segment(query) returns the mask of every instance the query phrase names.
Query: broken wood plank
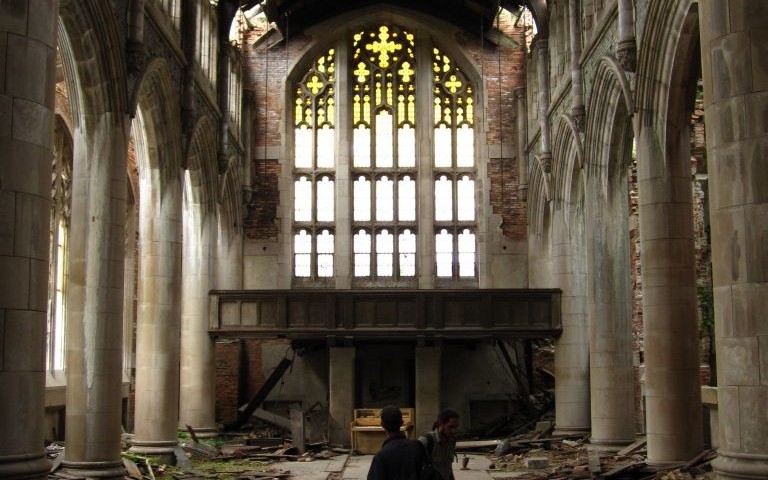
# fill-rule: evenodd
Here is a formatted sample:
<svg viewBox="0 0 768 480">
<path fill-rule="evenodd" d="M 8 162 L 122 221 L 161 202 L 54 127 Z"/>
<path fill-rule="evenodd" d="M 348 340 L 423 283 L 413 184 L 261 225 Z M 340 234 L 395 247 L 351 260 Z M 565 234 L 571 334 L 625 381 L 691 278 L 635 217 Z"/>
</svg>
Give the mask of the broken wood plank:
<svg viewBox="0 0 768 480">
<path fill-rule="evenodd" d="M 128 474 L 128 476 L 137 480 L 140 480 L 144 477 L 141 471 L 133 460 L 123 457 L 123 464 Z"/>
<path fill-rule="evenodd" d="M 715 457 L 717 449 L 712 449 L 710 450 L 704 450 L 692 459 L 682 466 L 680 468 L 681 471 L 684 472 L 701 463 L 711 459 Z"/>
<path fill-rule="evenodd" d="M 253 413 L 252 416 L 268 422 L 285 430 L 290 431 L 291 427 L 291 423 L 290 419 L 274 413 L 265 410 L 261 408 L 256 408 Z"/>
<path fill-rule="evenodd" d="M 195 443 L 199 443 L 199 440 L 192 426 L 188 425 L 186 425 L 186 428 L 191 438 Z"/>
<path fill-rule="evenodd" d="M 264 448 L 274 448 L 282 446 L 284 443 L 284 438 L 271 437 L 273 438 L 245 438 L 245 444 L 249 446 L 256 446 Z"/>
<path fill-rule="evenodd" d="M 256 393 L 248 403 L 245 409 L 238 417 L 237 421 L 227 427 L 229 429 L 236 429 L 243 425 L 252 415 L 255 410 L 259 407 L 269 394 L 293 362 L 285 356 L 277 366 L 261 388 Z"/>
<path fill-rule="evenodd" d="M 501 443 L 501 440 L 481 440 L 479 441 L 460 441 L 456 442 L 456 449 L 471 449 L 480 448 L 495 447 Z"/>
<path fill-rule="evenodd" d="M 645 462 L 641 461 L 637 462 L 630 462 L 619 465 L 606 472 L 602 474 L 597 477 L 599 479 L 607 479 L 629 470 L 633 470 L 637 468 L 641 468 L 645 466 Z"/>
<path fill-rule="evenodd" d="M 646 444 L 647 440 L 644 438 L 633 443 L 618 451 L 616 455 L 625 456 L 637 450 Z"/>
<path fill-rule="evenodd" d="M 216 457 L 219 455 L 219 451 L 215 448 L 204 444 L 192 442 L 186 442 L 182 444 L 182 448 L 186 451 L 195 454 L 204 458 L 211 459 Z"/>
<path fill-rule="evenodd" d="M 600 452 L 594 450 L 588 451 L 588 464 L 589 470 L 592 474 L 597 475 L 602 473 L 602 468 Z"/>
</svg>

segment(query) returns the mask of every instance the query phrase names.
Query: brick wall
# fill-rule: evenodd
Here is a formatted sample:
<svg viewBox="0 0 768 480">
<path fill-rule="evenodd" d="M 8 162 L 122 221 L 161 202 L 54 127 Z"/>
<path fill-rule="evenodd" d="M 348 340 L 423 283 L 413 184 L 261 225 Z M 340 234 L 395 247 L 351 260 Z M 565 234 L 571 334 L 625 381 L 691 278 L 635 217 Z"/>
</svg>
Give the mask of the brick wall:
<svg viewBox="0 0 768 480">
<path fill-rule="evenodd" d="M 261 240 L 277 238 L 278 232 L 277 218 L 279 198 L 278 181 L 280 173 L 280 165 L 276 159 L 254 159 L 251 180 L 251 185 L 254 190 L 248 206 L 248 214 L 244 221 L 244 232 L 248 238 Z"/>
<path fill-rule="evenodd" d="M 252 175 L 251 181 L 254 192 L 244 230 L 249 239 L 275 239 L 278 233 L 278 210 L 279 194 L 277 183 L 281 166 L 286 164 L 286 159 L 263 160 L 270 147 L 281 147 L 283 139 L 280 130 L 283 124 L 285 87 L 283 83 L 287 69 L 299 58 L 311 41 L 302 34 L 292 35 L 287 43 L 280 41 L 280 34 L 273 31 L 265 34 L 262 27 L 246 32 L 244 44 L 245 88 L 254 92 L 253 119 L 253 146 L 254 158 L 250 159 Z M 479 67 L 485 81 L 484 90 L 486 94 L 484 111 L 486 135 L 485 142 L 491 145 L 506 144 L 510 155 L 514 155 L 516 142 L 516 107 L 514 89 L 524 84 L 526 58 L 525 31 L 522 27 L 515 27 L 512 15 L 501 16 L 496 26 L 519 43 L 519 48 L 497 47 L 487 40 L 480 40 L 478 32 L 466 32 L 456 36 L 456 41 Z M 526 226 L 525 202 L 518 198 L 517 159 L 511 158 L 503 167 L 489 168 L 489 179 L 492 190 L 498 193 L 492 206 L 494 213 L 500 214 L 503 220 L 502 229 L 505 236 L 521 241 L 527 239 Z M 500 205 L 503 191 L 504 207 Z"/>
<path fill-rule="evenodd" d="M 215 343 L 216 387 L 216 423 L 231 423 L 237 419 L 238 407 L 249 401 L 264 384 L 266 380 L 263 350 L 264 345 L 282 345 L 289 353 L 290 341 L 283 339 L 242 339 L 244 340 L 220 341 Z M 280 393 L 280 384 L 274 388 L 273 393 Z M 271 373 L 272 365 L 267 365 L 267 374 Z"/>
<path fill-rule="evenodd" d="M 242 345 L 239 340 L 233 341 L 216 341 L 215 346 L 215 385 L 216 389 L 215 418 L 217 423 L 229 424 L 236 420 L 238 414 L 237 409 L 240 402 L 240 385 L 241 357 Z"/>
<path fill-rule="evenodd" d="M 527 237 L 527 230 L 526 225 L 527 219 L 526 202 L 520 199 L 518 187 L 518 164 L 516 159 L 509 158 L 491 159 L 488 166 L 488 175 L 491 180 L 490 201 L 493 213 L 501 216 L 502 220 L 501 228 L 504 236 L 515 240 L 524 241 Z"/>
</svg>

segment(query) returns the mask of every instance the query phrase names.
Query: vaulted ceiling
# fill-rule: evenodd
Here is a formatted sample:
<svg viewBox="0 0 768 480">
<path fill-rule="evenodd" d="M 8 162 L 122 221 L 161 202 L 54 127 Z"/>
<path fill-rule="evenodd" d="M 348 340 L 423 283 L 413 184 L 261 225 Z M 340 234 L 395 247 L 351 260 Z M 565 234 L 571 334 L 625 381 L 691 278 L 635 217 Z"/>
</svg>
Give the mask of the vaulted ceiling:
<svg viewBox="0 0 768 480">
<path fill-rule="evenodd" d="M 245 10 L 260 4 L 270 21 L 274 21 L 281 32 L 291 35 L 301 32 L 311 26 L 340 14 L 376 4 L 390 4 L 427 14 L 454 24 L 468 32 L 480 32 L 482 26 L 486 30 L 491 28 L 499 7 L 514 10 L 526 5 L 532 12 L 540 33 L 546 34 L 547 0 L 375 0 L 240 0 L 240 6 Z"/>
</svg>

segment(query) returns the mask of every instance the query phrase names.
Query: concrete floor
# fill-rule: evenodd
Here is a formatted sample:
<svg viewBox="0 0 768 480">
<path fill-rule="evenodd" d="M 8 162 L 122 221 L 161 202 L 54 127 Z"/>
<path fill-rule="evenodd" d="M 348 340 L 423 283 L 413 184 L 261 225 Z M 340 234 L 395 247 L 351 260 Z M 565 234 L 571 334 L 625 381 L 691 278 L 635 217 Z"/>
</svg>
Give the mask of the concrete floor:
<svg viewBox="0 0 768 480">
<path fill-rule="evenodd" d="M 329 460 L 318 460 L 311 462 L 282 462 L 278 465 L 281 469 L 288 470 L 293 474 L 293 480 L 326 480 L 330 477 L 341 480 L 365 480 L 373 457 L 372 455 L 341 455 Z M 482 455 L 469 455 L 470 459 L 467 470 L 461 470 L 458 464 L 454 464 L 454 475 L 457 480 L 485 480 L 502 477 L 509 478 L 515 475 L 509 472 L 495 472 L 486 470 L 491 462 Z"/>
</svg>

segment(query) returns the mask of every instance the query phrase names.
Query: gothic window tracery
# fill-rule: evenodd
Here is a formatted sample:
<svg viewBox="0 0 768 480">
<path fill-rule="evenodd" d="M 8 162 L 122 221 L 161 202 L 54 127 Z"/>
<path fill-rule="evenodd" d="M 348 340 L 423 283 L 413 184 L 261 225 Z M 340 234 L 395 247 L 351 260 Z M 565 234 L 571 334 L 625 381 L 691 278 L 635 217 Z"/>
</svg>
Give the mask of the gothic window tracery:
<svg viewBox="0 0 768 480">
<path fill-rule="evenodd" d="M 330 49 L 314 61 L 295 89 L 294 102 L 294 183 L 293 187 L 294 225 L 293 245 L 294 257 L 294 277 L 312 279 L 333 277 L 334 272 L 335 181 L 335 94 L 334 90 L 335 64 L 335 49 Z"/>
<path fill-rule="evenodd" d="M 349 81 L 339 95 L 339 104 L 347 107 L 352 116 L 344 128 L 350 128 L 349 163 L 342 165 L 350 185 L 335 183 L 337 142 L 335 131 L 335 53 L 332 48 L 317 58 L 295 87 L 293 99 L 294 135 L 293 179 L 294 205 L 294 278 L 317 278 L 321 276 L 318 229 L 324 229 L 332 238 L 335 221 L 344 221 L 351 234 L 349 249 L 353 285 L 416 285 L 419 232 L 431 239 L 435 257 L 424 259 L 437 265 L 436 276 L 445 280 L 476 279 L 475 239 L 476 223 L 475 177 L 476 171 L 474 130 L 475 100 L 473 85 L 451 58 L 436 47 L 422 51 L 425 58 L 417 59 L 417 39 L 413 33 L 399 26 L 384 24 L 354 32 L 348 41 L 349 63 L 343 70 Z M 333 198 L 337 188 L 342 188 L 338 198 L 349 198 L 349 219 L 335 219 Z M 428 151 L 417 148 L 417 119 L 421 110 L 430 145 Z M 420 198 L 433 196 L 435 208 L 419 213 Z M 418 75 L 432 76 L 431 83 L 422 83 L 423 92 L 417 92 Z M 420 170 L 425 170 L 435 176 L 432 185 Z M 325 266 L 333 277 L 333 258 Z M 432 72 L 416 65 L 431 65 Z M 433 111 L 435 120 L 429 125 Z"/>
<path fill-rule="evenodd" d="M 50 229 L 50 248 L 48 310 L 46 362 L 49 371 L 63 371 L 65 350 L 66 292 L 68 273 L 67 253 L 72 189 L 72 141 L 64 127 L 57 121 L 54 137 L 54 153 L 52 161 L 51 194 L 52 201 Z"/>
</svg>

